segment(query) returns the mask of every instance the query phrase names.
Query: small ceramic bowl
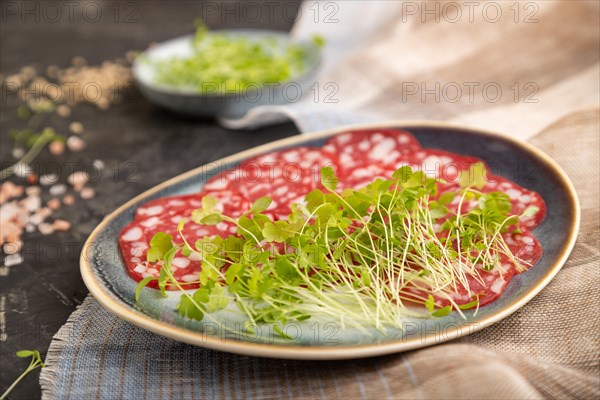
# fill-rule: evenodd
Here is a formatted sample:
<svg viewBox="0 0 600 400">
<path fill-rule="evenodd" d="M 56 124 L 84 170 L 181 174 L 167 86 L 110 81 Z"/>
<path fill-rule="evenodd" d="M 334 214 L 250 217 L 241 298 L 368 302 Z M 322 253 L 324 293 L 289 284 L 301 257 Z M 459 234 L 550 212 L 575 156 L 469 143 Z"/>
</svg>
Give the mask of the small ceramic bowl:
<svg viewBox="0 0 600 400">
<path fill-rule="evenodd" d="M 200 93 L 192 88 L 178 88 L 156 82 L 153 61 L 165 60 L 174 57 L 184 57 L 192 54 L 192 43 L 193 35 L 181 37 L 167 41 L 142 53 L 133 64 L 133 75 L 141 92 L 150 101 L 174 112 L 191 116 L 206 117 L 216 116 L 230 118 L 237 118 L 242 116 L 253 107 L 265 105 L 279 105 L 297 102 L 302 94 L 308 90 L 309 86 L 313 83 L 320 61 L 321 53 L 319 47 L 311 42 L 294 41 L 287 33 L 267 30 L 224 30 L 215 32 L 233 37 L 241 36 L 252 39 L 259 40 L 266 38 L 274 39 L 277 46 L 284 46 L 291 43 L 299 45 L 305 49 L 306 59 L 306 68 L 304 72 L 286 82 L 270 86 L 262 86 L 250 89 L 237 93 Z"/>
</svg>

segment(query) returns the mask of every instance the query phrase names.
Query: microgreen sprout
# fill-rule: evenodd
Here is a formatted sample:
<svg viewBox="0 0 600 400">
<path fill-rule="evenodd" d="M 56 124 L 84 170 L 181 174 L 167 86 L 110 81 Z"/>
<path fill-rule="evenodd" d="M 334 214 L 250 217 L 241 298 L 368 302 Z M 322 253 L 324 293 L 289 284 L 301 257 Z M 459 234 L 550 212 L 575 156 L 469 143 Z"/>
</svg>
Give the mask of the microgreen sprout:
<svg viewBox="0 0 600 400">
<path fill-rule="evenodd" d="M 482 177 L 478 176 L 462 183 L 456 192 L 438 195 L 438 181 L 408 167 L 399 168 L 388 180 L 377 179 L 370 184 L 357 190 L 347 189 L 338 194 L 336 177 L 331 167 L 321 169 L 323 190 L 314 190 L 306 195 L 304 203 L 293 204 L 287 219 L 273 220 L 264 213 L 272 200 L 267 197 L 258 199 L 247 212 L 238 218 L 232 218 L 217 211 L 215 199 L 205 195 L 201 209 L 193 211 L 191 219 L 180 222 L 178 240 L 163 233 L 157 233 L 149 244 L 148 261 L 162 264 L 158 285 L 164 294 L 166 286 L 184 289 L 169 270 L 174 255 L 196 253 L 202 258 L 202 269 L 195 284 L 201 285 L 193 294 L 185 290 L 178 309 L 181 315 L 200 320 L 210 313 L 227 308 L 231 299 L 252 324 L 300 321 L 317 316 L 338 322 L 341 327 L 352 327 L 366 332 L 370 326 L 382 331 L 389 327 L 401 328 L 407 317 L 442 317 L 454 311 L 463 316 L 466 309 L 478 309 L 480 293 L 471 288 L 474 282 L 484 285 L 484 273 L 494 269 L 502 276 L 503 263 L 512 262 L 520 271 L 530 266 L 512 253 L 502 236 L 511 229 L 518 229 L 518 216 L 511 215 L 511 204 L 507 195 L 499 192 L 481 193 Z M 185 224 L 215 224 L 224 222 L 237 225 L 237 234 L 227 237 L 207 237 L 190 244 L 182 232 Z M 473 175 L 485 175 L 483 165 L 472 169 Z M 149 281 L 144 279 L 138 286 L 138 293 Z M 457 292 L 466 297 L 459 304 L 456 299 Z M 466 204 L 474 201 L 478 206 L 467 209 Z M 452 212 L 448 207 L 457 203 L 458 211 Z"/>
<path fill-rule="evenodd" d="M 41 358 L 39 351 L 35 350 L 21 350 L 16 352 L 16 355 L 20 358 L 24 358 L 31 357 L 30 363 L 26 370 L 7 388 L 5 392 L 0 395 L 0 400 L 4 400 L 23 378 L 32 371 L 40 367 L 44 368 L 45 365 Z"/>
<path fill-rule="evenodd" d="M 203 22 L 197 22 L 197 29 L 192 41 L 192 54 L 185 57 L 175 57 L 158 61 L 152 61 L 151 65 L 155 68 L 157 83 L 179 88 L 192 89 L 200 93 L 235 93 L 265 85 L 283 83 L 306 70 L 307 57 L 306 50 L 302 45 L 295 43 L 281 43 L 274 37 L 249 38 L 243 35 L 234 35 L 208 31 Z M 319 47 L 324 45 L 324 38 L 315 36 L 313 43 Z"/>
<path fill-rule="evenodd" d="M 21 165 L 26 165 L 32 162 L 45 147 L 49 143 L 56 140 L 65 142 L 65 137 L 55 132 L 54 128 L 48 127 L 41 132 L 37 133 L 30 129 L 19 130 L 11 131 L 11 134 L 15 140 L 16 143 L 22 143 L 31 149 L 16 163 L 0 171 L 0 180 L 6 179 L 15 173 L 15 170 Z"/>
</svg>

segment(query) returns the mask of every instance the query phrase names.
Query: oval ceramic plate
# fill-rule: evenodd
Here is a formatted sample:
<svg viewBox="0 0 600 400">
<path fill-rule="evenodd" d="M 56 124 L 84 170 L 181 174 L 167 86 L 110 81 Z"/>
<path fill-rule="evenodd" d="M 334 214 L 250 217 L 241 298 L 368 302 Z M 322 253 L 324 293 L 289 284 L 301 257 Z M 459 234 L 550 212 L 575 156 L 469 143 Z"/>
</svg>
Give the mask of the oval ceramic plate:
<svg viewBox="0 0 600 400">
<path fill-rule="evenodd" d="M 344 328 L 316 316 L 302 323 L 287 324 L 281 328 L 290 337 L 285 339 L 273 333 L 273 326 L 260 326 L 251 333 L 243 330 L 243 318 L 227 309 L 211 314 L 212 319 L 199 322 L 180 317 L 175 309 L 180 294 L 170 293 L 167 299 L 162 298 L 157 290 L 145 288 L 138 303 L 134 301 L 136 282 L 130 278 L 119 254 L 118 235 L 122 228 L 132 220 L 137 207 L 150 199 L 199 191 L 206 180 L 219 170 L 231 167 L 247 158 L 271 151 L 298 146 L 320 146 L 330 137 L 349 128 L 330 130 L 285 139 L 242 152 L 188 172 L 159 185 L 128 202 L 111 214 L 94 230 L 84 247 L 85 251 L 81 257 L 81 272 L 85 283 L 94 297 L 107 309 L 119 317 L 154 332 L 183 342 L 218 350 L 256 356 L 301 359 L 337 359 L 367 357 L 409 350 L 442 342 L 475 332 L 506 317 L 524 305 L 546 286 L 561 268 L 571 251 L 575 241 L 579 223 L 579 205 L 572 183 L 556 163 L 541 151 L 530 145 L 495 133 L 431 122 L 392 122 L 357 126 L 351 129 L 389 127 L 406 129 L 415 135 L 424 147 L 436 148 L 481 158 L 487 162 L 495 173 L 506 177 L 529 189 L 539 192 L 547 203 L 548 214 L 544 222 L 533 230 L 544 248 L 544 255 L 536 265 L 512 280 L 501 298 L 475 312 L 468 311 L 464 320 L 455 312 L 443 318 L 406 320 L 403 329 L 390 330 L 384 333 L 372 330 L 364 332 Z"/>
</svg>

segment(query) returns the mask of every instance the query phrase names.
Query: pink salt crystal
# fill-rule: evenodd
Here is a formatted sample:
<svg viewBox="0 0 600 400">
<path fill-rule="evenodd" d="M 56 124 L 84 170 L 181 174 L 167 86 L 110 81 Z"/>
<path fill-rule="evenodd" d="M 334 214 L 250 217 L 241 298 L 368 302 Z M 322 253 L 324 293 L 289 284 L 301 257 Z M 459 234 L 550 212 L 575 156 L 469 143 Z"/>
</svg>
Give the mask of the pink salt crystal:
<svg viewBox="0 0 600 400">
<path fill-rule="evenodd" d="M 13 158 L 18 159 L 22 158 L 25 154 L 25 150 L 23 148 L 17 147 L 13 149 L 12 154 Z"/>
<path fill-rule="evenodd" d="M 86 187 L 82 189 L 80 194 L 81 198 L 87 200 L 92 198 L 95 196 L 95 192 L 94 189 L 87 187 Z"/>
<path fill-rule="evenodd" d="M 5 254 L 15 254 L 20 252 L 22 248 L 23 244 L 23 242 L 19 240 L 20 241 L 10 241 L 4 244 L 3 246 L 3 250 Z"/>
<path fill-rule="evenodd" d="M 51 186 L 49 190 L 50 195 L 57 196 L 61 195 L 65 193 L 67 189 L 66 185 L 62 184 L 58 184 Z"/>
<path fill-rule="evenodd" d="M 10 243 L 14 243 L 20 241 L 20 237 L 22 232 L 19 226 L 13 225 L 12 227 L 13 231 L 5 236 L 5 242 Z"/>
<path fill-rule="evenodd" d="M 45 218 L 50 217 L 48 216 L 52 215 L 52 210 L 47 207 L 42 207 L 38 212 Z"/>
<path fill-rule="evenodd" d="M 27 187 L 25 191 L 28 196 L 39 196 L 41 193 L 41 188 L 38 186 L 29 186 L 31 187 Z"/>
<path fill-rule="evenodd" d="M 47 203 L 48 207 L 53 210 L 56 210 L 60 208 L 61 204 L 60 200 L 56 198 L 51 198 Z"/>
<path fill-rule="evenodd" d="M 72 136 L 67 139 L 67 146 L 71 151 L 76 152 L 83 150 L 86 146 L 86 143 L 80 138 L 76 136 Z"/>
<path fill-rule="evenodd" d="M 23 257 L 19 254 L 11 254 L 4 258 L 4 264 L 7 268 L 12 266 L 21 264 L 23 261 Z"/>
<path fill-rule="evenodd" d="M 63 203 L 68 206 L 74 204 L 75 200 L 76 199 L 72 196 L 74 195 L 68 195 L 63 198 Z"/>
<path fill-rule="evenodd" d="M 52 224 L 48 223 L 42 223 L 38 226 L 38 230 L 44 235 L 47 235 L 53 233 L 54 231 Z"/>
<path fill-rule="evenodd" d="M 65 149 L 65 146 L 63 142 L 58 140 L 55 140 L 50 143 L 49 148 L 50 153 L 57 156 L 63 154 Z"/>
<path fill-rule="evenodd" d="M 17 213 L 15 220 L 17 224 L 18 225 L 22 227 L 25 226 L 29 219 L 29 213 L 28 211 L 24 209 L 20 209 Z"/>
<path fill-rule="evenodd" d="M 74 121 L 69 125 L 69 129 L 72 133 L 76 134 L 80 135 L 79 134 L 83 133 L 84 128 L 82 124 L 79 122 Z"/>
<path fill-rule="evenodd" d="M 41 206 L 41 198 L 38 196 L 30 196 L 25 198 L 25 199 L 21 201 L 21 205 L 26 208 L 29 212 L 34 212 L 40 208 Z"/>
<path fill-rule="evenodd" d="M 44 186 L 52 185 L 58 181 L 58 175 L 54 174 L 45 174 L 47 175 L 42 175 L 40 178 L 40 184 Z"/>
<path fill-rule="evenodd" d="M 89 174 L 87 172 L 83 171 L 77 171 L 68 176 L 68 182 L 73 186 L 84 185 L 88 182 L 89 178 Z"/>
<path fill-rule="evenodd" d="M 26 177 L 27 184 L 34 185 L 38 183 L 38 176 L 34 173 L 29 173 Z"/>
<path fill-rule="evenodd" d="M 58 219 L 53 222 L 52 226 L 55 231 L 66 231 L 70 229 L 71 227 L 71 223 L 65 220 Z"/>
</svg>

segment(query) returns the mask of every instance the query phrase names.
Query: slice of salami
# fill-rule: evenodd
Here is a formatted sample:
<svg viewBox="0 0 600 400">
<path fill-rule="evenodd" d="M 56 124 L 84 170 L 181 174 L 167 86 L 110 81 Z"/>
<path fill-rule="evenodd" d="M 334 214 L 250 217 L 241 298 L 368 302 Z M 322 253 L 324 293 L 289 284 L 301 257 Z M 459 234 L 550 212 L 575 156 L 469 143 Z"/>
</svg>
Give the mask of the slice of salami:
<svg viewBox="0 0 600 400">
<path fill-rule="evenodd" d="M 543 250 L 540 242 L 528 229 L 522 229 L 521 233 L 508 232 L 503 234 L 503 238 L 514 256 L 519 260 L 522 265 L 526 269 L 536 264 L 543 255 Z"/>
<path fill-rule="evenodd" d="M 319 148 L 305 147 L 299 147 L 292 149 L 269 153 L 246 161 L 237 168 L 223 172 L 209 181 L 205 186 L 205 190 L 211 190 L 217 188 L 234 188 L 241 193 L 251 202 L 265 196 L 272 197 L 272 202 L 269 211 L 288 209 L 292 203 L 302 201 L 305 195 L 315 188 L 320 188 L 320 171 L 322 167 L 331 166 L 337 171 L 338 167 L 337 158 L 333 155 L 323 151 Z"/>
<path fill-rule="evenodd" d="M 404 166 L 409 166 L 414 170 L 423 171 L 427 176 L 443 180 L 438 183 L 438 190 L 440 194 L 449 191 L 455 191 L 459 189 L 457 185 L 463 175 L 468 174 L 470 166 L 477 163 L 486 164 L 481 160 L 474 157 L 470 157 L 435 149 L 420 149 L 414 152 L 402 155 L 394 164 L 372 163 L 368 165 L 363 165 L 352 168 L 347 168 L 345 173 L 340 179 L 340 185 L 341 189 L 352 188 L 356 189 L 367 185 L 377 178 L 386 179 L 390 179 L 395 170 Z"/>
<path fill-rule="evenodd" d="M 339 177 L 337 191 L 339 191 L 350 188 L 351 189 L 358 189 L 368 185 L 378 178 L 383 179 L 390 179 L 395 169 L 393 166 L 387 165 L 380 163 L 373 163 L 368 165 L 363 165 L 352 168 L 348 168 L 344 174 Z"/>
<path fill-rule="evenodd" d="M 185 195 L 165 197 L 150 201 L 137 209 L 135 219 L 141 219 L 156 216 L 170 215 L 172 216 L 181 214 L 188 210 L 199 209 L 202 205 L 202 198 L 207 195 L 215 197 L 220 200 L 216 208 L 227 216 L 236 217 L 247 211 L 250 205 L 246 198 L 238 192 L 230 190 L 223 190 L 221 191 L 216 191 Z"/>
<path fill-rule="evenodd" d="M 138 209 L 138 217 L 122 230 L 119 240 L 122 255 L 131 276 L 138 281 L 148 276 L 159 277 L 160 265 L 148 263 L 146 259 L 150 241 L 156 233 L 163 232 L 172 235 L 175 244 L 184 244 L 177 230 L 178 224 L 182 219 L 191 217 L 193 210 L 202 206 L 201 198 L 209 194 L 219 199 L 217 207 L 223 214 L 234 217 L 239 216 L 249 208 L 249 203 L 240 193 L 231 191 L 222 191 L 180 196 L 175 196 L 154 200 L 147 203 Z M 236 225 L 226 222 L 222 222 L 216 225 L 199 225 L 191 221 L 184 226 L 183 235 L 192 246 L 199 238 L 219 236 L 226 237 L 236 233 Z M 173 272 L 176 279 L 182 282 L 188 282 L 197 280 L 201 265 L 197 254 L 192 254 L 189 258 L 179 254 L 173 262 Z M 156 282 L 152 282 L 151 286 L 156 287 Z"/>
<path fill-rule="evenodd" d="M 511 252 L 518 261 L 522 269 L 519 269 L 515 263 L 505 255 L 501 256 L 500 267 L 496 266 L 490 271 L 486 271 L 480 270 L 480 275 L 483 280 L 483 284 L 478 280 L 470 276 L 468 277 L 471 294 L 475 293 L 478 297 L 480 306 L 488 304 L 500 297 L 508 284 L 513 277 L 532 266 L 541 258 L 543 251 L 540 243 L 531 232 L 525 230 L 520 234 L 510 233 L 504 233 L 503 237 Z M 465 304 L 471 301 L 466 291 L 463 287 L 455 299 L 458 304 Z"/>
<path fill-rule="evenodd" d="M 420 148 L 420 144 L 410 133 L 403 130 L 385 129 L 370 130 L 352 131 L 339 134 L 333 137 L 323 146 L 323 150 L 336 155 L 339 157 L 341 172 L 342 173 L 360 166 L 365 166 L 373 163 L 390 164 L 394 164 L 404 155 L 415 151 Z"/>
<path fill-rule="evenodd" d="M 483 270 L 483 265 L 477 265 L 479 278 L 468 274 L 467 279 L 469 290 L 458 281 L 456 291 L 449 295 L 454 303 L 461 305 L 467 304 L 478 298 L 480 307 L 490 303 L 500 297 L 513 276 L 522 272 L 535 264 L 541 258 L 543 251 L 540 243 L 530 231 L 525 229 L 520 233 L 509 232 L 502 234 L 503 238 L 509 249 L 520 265 L 520 270 L 512 259 L 503 254 L 500 258 L 500 263 L 490 270 Z M 408 298 L 425 300 L 428 296 L 428 291 L 409 286 L 402 290 Z M 435 304 L 439 307 L 444 307 L 452 304 L 447 295 L 434 293 Z"/>
<path fill-rule="evenodd" d="M 468 174 L 471 166 L 475 164 L 480 163 L 487 167 L 484 161 L 478 158 L 469 156 L 465 156 L 437 149 L 419 149 L 419 150 L 406 154 L 399 158 L 394 167 L 396 169 L 406 165 L 410 166 L 414 169 L 422 171 L 429 177 L 440 179 L 446 181 L 445 188 L 454 184 L 458 184 L 462 178 L 469 178 Z"/>
<path fill-rule="evenodd" d="M 156 233 L 163 232 L 172 235 L 174 243 L 183 245 L 183 240 L 177 231 L 180 220 L 191 216 L 192 210 L 187 210 L 181 214 L 175 215 L 152 216 L 145 219 L 134 220 L 122 230 L 119 240 L 121 252 L 130 275 L 138 281 L 148 276 L 159 277 L 160 265 L 156 263 L 150 263 L 146 261 L 150 241 Z M 226 222 L 222 222 L 216 225 L 199 225 L 190 221 L 184 227 L 182 232 L 187 241 L 193 246 L 196 241 L 201 238 L 218 236 L 227 237 L 236 233 L 236 226 Z M 176 279 L 181 282 L 187 282 L 196 281 L 201 268 L 200 257 L 196 254 L 191 254 L 188 258 L 179 253 L 175 258 L 172 265 L 173 273 Z M 156 288 L 156 282 L 152 282 L 151 286 Z M 187 286 L 191 288 L 195 286 Z"/>
<path fill-rule="evenodd" d="M 186 210 L 195 209 L 201 207 L 201 194 L 191 194 L 189 195 L 173 196 L 161 198 L 150 201 L 139 207 L 136 211 L 135 218 L 138 219 L 143 219 L 155 216 L 174 215 L 180 214 Z"/>
<path fill-rule="evenodd" d="M 508 195 L 512 205 L 512 209 L 511 213 L 514 215 L 520 215 L 529 207 L 537 207 L 538 211 L 534 216 L 524 216 L 520 218 L 521 225 L 530 229 L 540 224 L 545 217 L 547 212 L 545 201 L 537 192 L 531 191 L 505 178 L 498 176 L 494 176 L 484 187 L 481 191 L 488 193 L 496 191 L 500 191 Z"/>
</svg>

